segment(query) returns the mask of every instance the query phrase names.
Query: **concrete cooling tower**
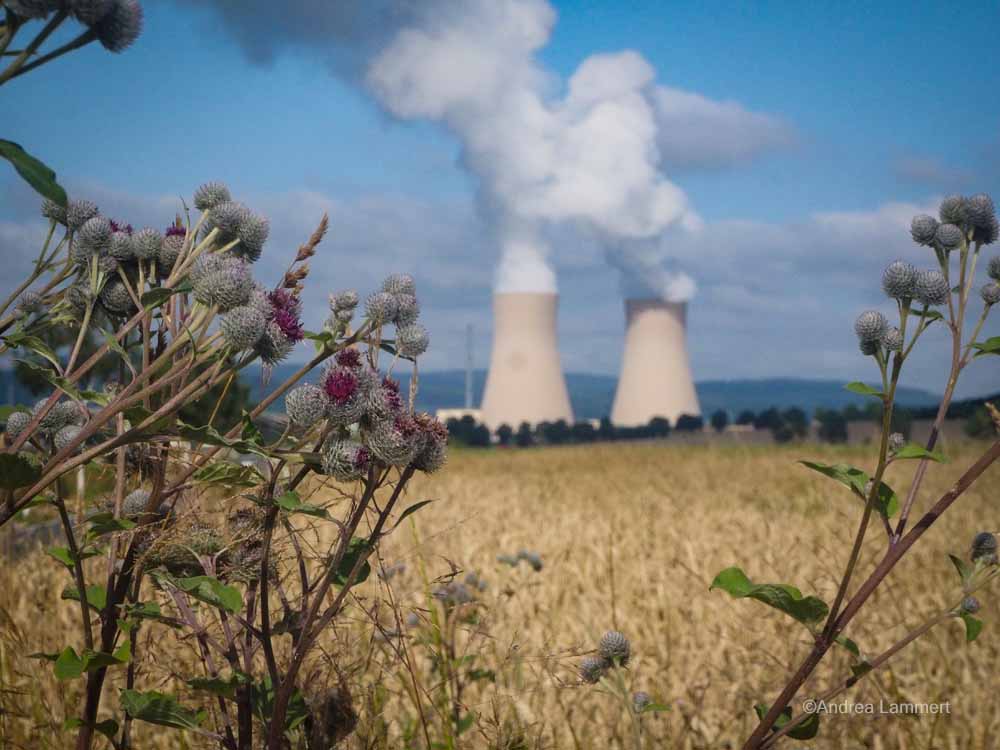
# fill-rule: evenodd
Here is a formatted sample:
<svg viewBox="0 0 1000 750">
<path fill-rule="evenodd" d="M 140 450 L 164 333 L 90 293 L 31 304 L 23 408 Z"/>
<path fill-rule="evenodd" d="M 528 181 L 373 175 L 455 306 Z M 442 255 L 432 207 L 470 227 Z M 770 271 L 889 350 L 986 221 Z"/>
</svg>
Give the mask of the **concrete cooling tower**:
<svg viewBox="0 0 1000 750">
<path fill-rule="evenodd" d="M 611 415 L 613 424 L 624 426 L 646 425 L 652 417 L 666 417 L 673 426 L 681 414 L 700 415 L 700 408 L 692 377 L 686 345 L 686 302 L 668 302 L 658 299 L 630 299 L 625 301 L 626 321 L 626 336 L 622 366 Z"/>
<path fill-rule="evenodd" d="M 557 293 L 495 293 L 494 300 L 494 332 L 490 366 L 481 406 L 482 420 L 492 431 L 504 423 L 516 430 L 523 421 L 535 425 L 543 421 L 574 420 L 559 358 L 556 330 Z"/>
</svg>

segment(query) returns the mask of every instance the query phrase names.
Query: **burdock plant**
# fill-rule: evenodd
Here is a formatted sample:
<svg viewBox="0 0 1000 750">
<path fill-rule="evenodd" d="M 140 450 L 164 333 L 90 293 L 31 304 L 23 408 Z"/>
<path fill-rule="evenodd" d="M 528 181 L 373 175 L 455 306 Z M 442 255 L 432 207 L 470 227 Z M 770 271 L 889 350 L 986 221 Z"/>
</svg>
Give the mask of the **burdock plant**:
<svg viewBox="0 0 1000 750">
<path fill-rule="evenodd" d="M 311 332 L 302 323 L 301 293 L 328 222 L 325 216 L 273 288 L 256 279 L 254 262 L 265 249 L 268 222 L 233 198 L 226 186 L 213 181 L 196 190 L 193 202 L 199 213 L 175 220 L 164 229 L 133 230 L 126 222 L 102 216 L 93 204 L 70 201 L 66 211 L 47 201 L 41 210 L 51 227 L 32 278 L 0 305 L 0 352 L 33 353 L 42 364 L 32 365 L 53 391 L 30 409 L 18 407 L 7 419 L 0 456 L 0 526 L 49 509 L 60 520 L 66 543 L 48 551 L 67 573 L 66 596 L 79 602 L 79 639 L 52 646 L 53 669 L 60 680 L 84 680 L 82 705 L 65 723 L 80 750 L 92 747 L 99 732 L 117 748 L 131 748 L 133 722 L 144 721 L 193 731 L 225 750 L 324 742 L 333 737 L 329 696 L 302 673 L 323 636 L 353 600 L 351 590 L 367 578 L 370 558 L 390 529 L 389 520 L 419 508 L 401 509 L 411 476 L 440 469 L 447 457 L 447 431 L 434 417 L 413 412 L 414 389 L 404 396 L 389 371 L 424 354 L 429 338 L 419 323 L 416 285 L 409 276 L 390 276 L 360 319 L 338 318 L 337 327 Z M 184 705 L 145 677 L 139 629 L 182 627 L 197 645 L 202 673 L 185 675 L 197 698 Z M 314 349 L 312 357 L 226 430 L 215 421 L 227 388 L 253 362 L 270 369 L 307 338 Z M 115 491 L 79 512 L 72 521 L 62 479 L 72 472 L 114 467 Z M 283 398 L 289 423 L 283 433 L 266 439 L 255 420 Z M 329 525 L 332 541 L 322 548 L 300 538 L 309 531 L 298 519 Z M 84 387 L 99 364 L 117 371 L 117 383 L 97 391 Z M 54 351 L 43 342 L 47 330 L 70 330 L 76 342 L 65 351 Z M 181 407 L 219 393 L 198 419 L 180 417 Z M 356 293 L 337 294 L 334 312 L 356 308 Z M 110 672 L 122 672 L 124 689 L 115 695 L 104 689 Z M 84 357 L 82 343 L 96 332 L 103 344 Z M 348 693 L 337 692 L 338 711 L 353 716 Z M 221 507 L 225 523 L 206 510 Z M 212 721 L 202 708 L 214 705 Z"/>
<path fill-rule="evenodd" d="M 946 493 L 923 506 L 924 514 L 911 524 L 911 515 L 920 507 L 921 489 L 930 464 L 946 460 L 936 444 L 960 375 L 973 358 L 1000 354 L 1000 338 L 978 340 L 984 324 L 1000 297 L 1000 256 L 990 258 L 987 268 L 991 280 L 976 293 L 976 271 L 983 248 L 998 241 L 998 223 L 992 200 L 982 193 L 973 197 L 951 196 L 942 201 L 938 218 L 924 215 L 914 217 L 910 232 L 915 243 L 931 248 L 936 267 L 919 269 L 902 260 L 893 261 L 882 274 L 881 286 L 896 308 L 893 322 L 877 310 L 864 311 L 854 323 L 861 354 L 870 357 L 881 382 L 877 388 L 859 382 L 848 384 L 848 389 L 880 401 L 882 414 L 880 438 L 872 470 L 806 461 L 802 463 L 847 487 L 863 503 L 856 533 L 831 605 L 788 584 L 756 584 L 737 566 L 720 572 L 711 585 L 739 598 L 753 598 L 783 612 L 808 630 L 813 645 L 776 699 L 756 706 L 759 723 L 744 745 L 744 750 L 770 747 L 784 736 L 807 740 L 819 732 L 819 714 L 794 713 L 791 707 L 802 687 L 835 645 L 844 648 L 854 661 L 852 673 L 817 698 L 826 701 L 855 684 L 936 625 L 957 619 L 963 621 L 969 642 L 977 638 L 983 625 L 975 616 L 980 602 L 974 595 L 999 574 L 996 537 L 988 531 L 975 535 L 969 557 L 951 556 L 961 581 L 961 595 L 950 605 L 927 615 L 925 622 L 875 658 L 862 658 L 860 647 L 844 635 L 846 629 L 903 557 L 1000 455 L 1000 440 L 995 440 Z M 902 370 L 923 335 L 933 325 L 946 327 L 951 339 L 951 364 L 944 393 L 926 445 L 910 443 L 891 429 L 897 387 Z M 888 464 L 905 460 L 916 461 L 913 481 L 903 498 L 883 481 Z M 859 571 L 860 553 L 872 525 L 884 532 L 883 555 L 871 571 Z M 860 575 L 861 585 L 850 586 Z"/>
</svg>

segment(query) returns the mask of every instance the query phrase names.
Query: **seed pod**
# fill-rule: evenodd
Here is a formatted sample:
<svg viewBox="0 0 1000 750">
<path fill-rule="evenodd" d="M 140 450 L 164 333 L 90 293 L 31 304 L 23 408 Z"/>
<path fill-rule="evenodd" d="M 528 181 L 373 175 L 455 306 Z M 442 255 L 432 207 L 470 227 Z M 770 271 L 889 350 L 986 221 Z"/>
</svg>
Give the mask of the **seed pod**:
<svg viewBox="0 0 1000 750">
<path fill-rule="evenodd" d="M 16 411 L 9 414 L 7 418 L 5 433 L 9 442 L 12 443 L 16 440 L 32 420 L 32 415 L 25 412 Z"/>
<path fill-rule="evenodd" d="M 883 339 L 883 345 L 887 351 L 902 351 L 903 345 L 903 338 L 899 329 L 895 327 L 891 327 L 887 331 Z"/>
<path fill-rule="evenodd" d="M 988 194 L 982 193 L 971 196 L 966 201 L 966 215 L 969 226 L 978 229 L 988 229 L 993 221 L 996 217 L 995 207 L 992 199 Z"/>
<path fill-rule="evenodd" d="M 68 425 L 59 429 L 55 434 L 53 440 L 53 444 L 57 451 L 61 451 L 75 441 L 78 437 L 83 427 L 75 425 Z"/>
<path fill-rule="evenodd" d="M 984 245 L 989 245 L 995 243 L 1000 237 L 1000 222 L 995 215 L 991 217 L 984 227 L 975 227 L 973 237 L 974 241 L 979 242 Z"/>
<path fill-rule="evenodd" d="M 424 435 L 423 446 L 410 464 L 416 469 L 428 473 L 432 473 L 443 467 L 447 460 L 448 428 L 435 418 L 424 412 L 413 417 Z"/>
<path fill-rule="evenodd" d="M 885 270 L 882 277 L 882 287 L 888 297 L 903 300 L 912 298 L 917 271 L 915 267 L 901 260 L 895 260 Z"/>
<path fill-rule="evenodd" d="M 406 467 L 423 448 L 424 437 L 415 420 L 408 414 L 402 413 L 391 419 L 382 420 L 375 424 L 373 429 L 367 431 L 367 443 L 374 456 L 384 463 L 391 466 Z"/>
<path fill-rule="evenodd" d="M 226 312 L 234 308 L 248 303 L 253 285 L 252 275 L 248 265 L 237 257 L 209 255 L 196 271 L 192 271 L 193 294 L 196 300 L 207 306 L 217 306 L 220 312 Z"/>
<path fill-rule="evenodd" d="M 970 557 L 973 562 L 984 558 L 988 558 L 997 554 L 998 544 L 996 536 L 989 532 L 978 532 L 973 540 L 971 550 Z"/>
<path fill-rule="evenodd" d="M 100 293 L 99 298 L 102 305 L 108 313 L 115 317 L 126 317 L 133 313 L 136 309 L 131 295 L 123 280 L 117 277 L 109 278 Z"/>
<path fill-rule="evenodd" d="M 230 192 L 228 188 L 224 183 L 217 181 L 213 181 L 201 185 L 195 192 L 193 201 L 196 208 L 201 211 L 206 211 L 214 208 L 222 203 L 229 202 L 232 200 Z"/>
<path fill-rule="evenodd" d="M 157 257 L 157 270 L 160 276 L 165 278 L 169 276 L 172 271 L 183 248 L 185 240 L 185 234 L 168 234 L 162 241 Z"/>
<path fill-rule="evenodd" d="M 247 305 L 242 305 L 232 309 L 223 317 L 220 326 L 224 341 L 236 352 L 247 351 L 255 347 L 264 334 L 267 327 L 267 321 L 257 308 Z"/>
<path fill-rule="evenodd" d="M 286 413 L 293 424 L 302 427 L 312 427 L 325 417 L 329 404 L 329 400 L 322 389 L 312 384 L 305 384 L 289 391 L 285 399 Z"/>
<path fill-rule="evenodd" d="M 357 292 L 353 290 L 346 290 L 344 291 L 330 295 L 330 307 L 332 311 L 337 312 L 343 310 L 354 310 L 359 303 L 359 298 Z"/>
<path fill-rule="evenodd" d="M 408 274 L 392 274 L 385 279 L 382 286 L 382 291 L 395 295 L 405 294 L 415 296 L 416 292 L 414 278 Z"/>
<path fill-rule="evenodd" d="M 77 231 L 88 221 L 92 218 L 98 216 L 98 209 L 97 205 L 90 201 L 84 200 L 70 200 L 67 205 L 66 212 L 66 223 L 68 228 L 72 231 Z"/>
<path fill-rule="evenodd" d="M 113 258 L 120 263 L 127 263 L 135 259 L 136 256 L 133 236 L 124 231 L 113 231 L 108 244 L 108 254 Z"/>
<path fill-rule="evenodd" d="M 916 279 L 914 297 L 923 304 L 929 306 L 939 306 L 946 303 L 950 294 L 950 289 L 946 280 L 941 272 L 936 270 L 925 270 L 919 272 Z"/>
<path fill-rule="evenodd" d="M 120 53 L 133 44 L 142 32 L 143 22 L 143 10 L 138 0 L 114 0 L 108 12 L 92 27 L 99 41 L 108 50 L 114 53 Z"/>
<path fill-rule="evenodd" d="M 911 235 L 914 241 L 921 245 L 930 245 L 934 240 L 938 226 L 938 222 L 935 218 L 928 215 L 916 215 L 911 222 Z"/>
<path fill-rule="evenodd" d="M 389 323 L 395 318 L 398 306 L 395 296 L 384 291 L 371 294 L 366 300 L 366 316 L 373 324 L 378 325 Z"/>
<path fill-rule="evenodd" d="M 94 216 L 86 221 L 77 232 L 74 243 L 74 259 L 78 265 L 83 265 L 89 256 L 99 254 L 105 251 L 111 239 L 112 229 L 110 220 L 101 216 Z M 79 262 L 82 257 L 84 259 L 84 263 Z"/>
<path fill-rule="evenodd" d="M 630 644 L 627 638 L 619 631 L 609 631 L 602 636 L 599 645 L 599 652 L 601 657 L 613 663 L 624 667 L 628 662 L 630 657 Z"/>
<path fill-rule="evenodd" d="M 992 306 L 1000 302 L 1000 283 L 993 281 L 986 283 L 981 289 L 980 294 L 983 301 L 987 306 Z"/>
<path fill-rule="evenodd" d="M 420 311 L 419 303 L 416 297 L 410 294 L 395 294 L 397 305 L 396 315 L 393 321 L 398 327 L 411 325 L 418 319 Z"/>
<path fill-rule="evenodd" d="M 133 250 L 136 258 L 140 260 L 150 260 L 159 258 L 164 237 L 158 230 L 148 227 L 136 233 L 133 237 Z"/>
<path fill-rule="evenodd" d="M 946 251 L 951 251 L 961 246 L 964 238 L 963 232 L 961 228 L 953 224 L 941 224 L 938 228 L 935 235 L 935 240 L 936 244 Z"/>
<path fill-rule="evenodd" d="M 580 677 L 584 683 L 593 684 L 598 683 L 610 665 L 607 660 L 596 656 L 587 656 L 582 659 L 580 663 L 579 670 Z"/>
<path fill-rule="evenodd" d="M 351 441 L 337 440 L 329 444 L 324 454 L 323 467 L 325 474 L 344 482 L 350 482 L 359 480 L 365 477 L 368 473 L 372 460 L 369 450 L 364 446 Z"/>
<path fill-rule="evenodd" d="M 261 257 L 264 246 L 269 235 L 269 221 L 264 217 L 249 211 L 236 228 L 236 235 L 240 242 L 233 251 L 251 262 L 255 262 Z"/>
<path fill-rule="evenodd" d="M 953 195 L 945 198 L 940 205 L 939 210 L 939 216 L 942 223 L 950 223 L 958 225 L 962 225 L 966 222 L 967 214 L 967 202 L 965 198 L 959 195 Z"/>
<path fill-rule="evenodd" d="M 425 353 L 429 345 L 429 338 L 427 330 L 422 325 L 415 323 L 414 323 L 397 328 L 396 345 L 397 350 L 401 356 L 415 358 Z"/>
<path fill-rule="evenodd" d="M 862 313 L 857 319 L 855 323 L 855 331 L 860 341 L 863 342 L 879 343 L 883 340 L 888 328 L 888 321 L 882 313 L 873 310 L 869 310 Z"/>
<path fill-rule="evenodd" d="M 278 325 L 272 321 L 266 326 L 264 334 L 258 341 L 255 347 L 255 351 L 265 365 L 272 366 L 284 360 L 291 352 L 294 347 L 294 342 L 290 341 Z"/>
<path fill-rule="evenodd" d="M 49 199 L 44 199 L 41 208 L 41 215 L 45 218 L 63 225 L 67 224 L 67 208 L 60 205 Z"/>
</svg>

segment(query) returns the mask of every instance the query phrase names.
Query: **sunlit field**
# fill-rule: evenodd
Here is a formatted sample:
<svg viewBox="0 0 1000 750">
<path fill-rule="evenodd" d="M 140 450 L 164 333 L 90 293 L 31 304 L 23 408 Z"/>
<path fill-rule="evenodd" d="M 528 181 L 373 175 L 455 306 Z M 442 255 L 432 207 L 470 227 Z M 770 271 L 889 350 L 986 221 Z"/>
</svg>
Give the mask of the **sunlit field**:
<svg viewBox="0 0 1000 750">
<path fill-rule="evenodd" d="M 435 502 L 403 520 L 381 552 L 381 561 L 323 647 L 342 671 L 333 675 L 321 655 L 305 676 L 343 685 L 358 723 L 343 747 L 439 746 L 481 748 L 736 748 L 756 724 L 752 705 L 773 699 L 790 670 L 809 648 L 808 631 L 764 605 L 708 589 L 717 571 L 738 564 L 757 582 L 786 582 L 831 601 L 861 508 L 847 490 L 794 463 L 799 457 L 866 465 L 865 448 L 686 446 L 659 443 L 477 452 L 456 450 L 444 472 L 411 483 L 406 505 L 429 498 Z M 876 703 L 950 703 L 950 714 L 915 717 L 840 715 L 824 717 L 814 748 L 989 748 L 1000 730 L 995 668 L 1000 650 L 996 597 L 983 594 L 984 633 L 967 646 L 962 623 L 947 621 L 846 694 L 853 700 Z M 50 663 L 27 655 L 57 650 L 77 637 L 77 603 L 59 599 L 69 577 L 54 560 L 40 553 L 4 566 L 0 586 L 0 733 L 5 748 L 64 748 L 70 740 L 58 729 L 78 708 L 82 681 L 56 682 Z M 994 466 L 906 557 L 847 633 L 868 654 L 877 654 L 932 613 L 954 604 L 961 594 L 948 552 L 964 556 L 975 531 L 998 528 L 998 469 Z M 605 630 L 615 628 L 630 637 L 634 655 L 625 676 L 632 690 L 643 690 L 670 710 L 641 715 L 641 743 L 621 703 L 578 679 L 577 664 Z M 214 710 L 212 697 L 172 678 L 175 672 L 196 673 L 196 643 L 146 627 L 138 645 L 150 655 L 136 678 L 136 687 L 178 693 L 185 704 Z M 950 447 L 951 464 L 933 467 L 920 502 L 924 508 L 976 457 L 976 443 Z M 200 736 L 138 723 L 135 748 L 209 747 Z M 446 608 L 430 593 L 451 579 L 461 581 L 474 570 L 486 584 L 472 602 Z M 802 695 L 818 694 L 850 673 L 845 651 L 826 660 Z M 861 569 L 871 568 L 886 538 L 880 526 L 872 526 Z M 889 468 L 888 483 L 903 492 L 915 464 L 902 462 Z M 498 555 L 516 555 L 520 549 L 541 555 L 542 568 L 498 562 Z M 146 583 L 145 600 L 156 596 L 168 613 L 168 600 Z M 118 690 L 124 677 L 117 673 L 105 691 Z"/>
</svg>

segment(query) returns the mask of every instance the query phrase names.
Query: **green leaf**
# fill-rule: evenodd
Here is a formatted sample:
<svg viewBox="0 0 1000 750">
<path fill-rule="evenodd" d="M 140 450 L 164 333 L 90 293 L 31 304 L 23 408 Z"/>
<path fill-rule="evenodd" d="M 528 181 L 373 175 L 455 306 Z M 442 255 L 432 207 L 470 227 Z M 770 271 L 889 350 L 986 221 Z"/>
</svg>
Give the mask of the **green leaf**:
<svg viewBox="0 0 1000 750">
<path fill-rule="evenodd" d="M 983 626 L 983 622 L 968 613 L 961 613 L 961 617 L 965 625 L 966 631 L 966 638 L 967 642 L 972 642 L 977 638 L 981 631 Z"/>
<path fill-rule="evenodd" d="M 860 659 L 861 655 L 859 647 L 853 640 L 842 635 L 835 638 L 835 642 L 843 647 L 855 657 Z"/>
<path fill-rule="evenodd" d="M 325 508 L 302 502 L 298 494 L 293 491 L 289 491 L 276 500 L 277 505 L 287 512 L 292 513 L 302 513 L 308 515 L 329 519 L 330 517 L 328 512 Z"/>
<path fill-rule="evenodd" d="M 145 293 L 139 298 L 145 310 L 151 310 L 162 305 L 172 296 L 179 293 L 186 293 L 192 290 L 191 285 L 186 282 L 171 288 L 159 287 L 151 290 Z"/>
<path fill-rule="evenodd" d="M 66 647 L 59 655 L 54 663 L 54 674 L 58 680 L 65 680 L 78 678 L 82 675 L 85 669 L 85 664 L 84 660 L 80 658 L 72 647 Z"/>
<path fill-rule="evenodd" d="M 822 463 L 803 460 L 799 462 L 806 467 L 832 478 L 851 489 L 862 501 L 867 501 L 867 485 L 871 479 L 867 473 L 860 469 L 844 464 L 827 465 Z M 898 498 L 893 490 L 882 481 L 875 502 L 875 509 L 886 518 L 890 518 L 898 511 Z"/>
<path fill-rule="evenodd" d="M 653 702 L 646 705 L 638 711 L 639 714 L 667 712 L 672 710 L 669 705 Z"/>
<path fill-rule="evenodd" d="M 345 586 L 356 562 L 360 559 L 366 559 L 370 551 L 367 540 L 355 537 L 351 539 L 339 566 L 333 577 L 333 581 L 339 586 Z M 359 584 L 365 581 L 369 577 L 371 570 L 370 564 L 366 560 L 361 565 L 354 585 Z"/>
<path fill-rule="evenodd" d="M 80 392 L 76 388 L 68 379 L 55 374 L 50 368 L 30 359 L 16 359 L 17 362 L 30 369 L 36 373 L 47 382 L 55 388 L 61 391 L 73 400 L 82 400 Z"/>
<path fill-rule="evenodd" d="M 974 572 L 973 566 L 967 563 L 953 554 L 949 553 L 949 557 L 961 578 L 963 585 L 967 582 Z"/>
<path fill-rule="evenodd" d="M 37 192 L 44 197 L 63 207 L 67 206 L 67 196 L 65 191 L 58 183 L 56 179 L 56 173 L 42 162 L 29 154 L 19 145 L 11 141 L 0 139 L 0 156 L 8 160 L 24 180 Z"/>
<path fill-rule="evenodd" d="M 57 371 L 61 368 L 61 364 L 56 354 L 45 342 L 38 338 L 33 336 L 25 336 L 19 337 L 18 346 L 29 349 L 45 359 L 53 365 Z"/>
<path fill-rule="evenodd" d="M 811 713 L 808 718 L 786 734 L 793 739 L 806 740 L 814 738 L 817 735 L 819 727 L 819 713 Z M 781 713 L 775 722 L 774 728 L 779 730 L 787 724 L 792 718 L 792 711 L 790 707 L 786 707 Z M 770 707 L 765 704 L 757 704 L 754 708 L 759 720 L 762 720 L 766 715 Z"/>
<path fill-rule="evenodd" d="M 941 453 L 937 451 L 930 451 L 916 443 L 908 443 L 893 455 L 893 459 L 921 459 L 926 458 L 941 463 L 947 463 L 947 458 Z"/>
<path fill-rule="evenodd" d="M 41 468 L 22 454 L 0 453 L 0 488 L 7 489 L 16 489 L 34 484 L 41 476 Z"/>
<path fill-rule="evenodd" d="M 433 500 L 425 500 L 416 503 L 406 508 L 400 515 L 393 527 L 393 530 L 401 524 L 405 518 L 433 502 Z"/>
<path fill-rule="evenodd" d="M 1000 336 L 992 337 L 983 342 L 978 342 L 971 344 L 977 351 L 976 357 L 991 354 L 1000 354 Z"/>
<path fill-rule="evenodd" d="M 109 349 L 119 355 L 122 360 L 132 374 L 133 378 L 137 375 L 131 360 L 131 358 L 127 352 L 118 341 L 116 337 L 110 331 L 104 330 L 103 332 L 105 341 Z"/>
<path fill-rule="evenodd" d="M 192 426 L 178 420 L 176 432 L 179 437 L 198 443 L 227 447 L 240 453 L 251 453 L 270 458 L 272 456 L 255 442 L 244 440 L 229 440 L 214 428 L 208 425 L 199 427 Z"/>
<path fill-rule="evenodd" d="M 105 587 L 97 584 L 86 585 L 87 603 L 93 608 L 98 611 L 102 611 L 105 607 L 107 602 L 107 591 Z M 75 585 L 69 584 L 63 590 L 61 594 L 62 599 L 67 600 L 80 601 L 80 596 L 79 591 Z"/>
<path fill-rule="evenodd" d="M 108 719 L 97 723 L 90 726 L 114 742 L 119 729 L 118 723 L 112 719 Z M 80 718 L 74 717 L 65 720 L 63 724 L 63 729 L 68 731 L 89 725 Z"/>
<path fill-rule="evenodd" d="M 192 475 L 195 481 L 211 484 L 216 484 L 231 487 L 255 487 L 265 480 L 258 470 L 252 466 L 246 466 L 237 463 L 222 461 L 217 461 L 207 465 Z"/>
<path fill-rule="evenodd" d="M 457 734 L 462 734 L 473 726 L 477 717 L 477 715 L 473 712 L 469 712 L 457 721 L 456 730 Z"/>
<path fill-rule="evenodd" d="M 76 559 L 82 560 L 97 556 L 101 553 L 94 550 L 84 551 L 79 554 L 79 559 L 74 556 L 68 547 L 53 547 L 45 550 L 45 553 L 52 557 L 59 562 L 68 568 L 72 569 Z"/>
<path fill-rule="evenodd" d="M 103 512 L 91 516 L 88 520 L 90 524 L 90 528 L 87 535 L 91 538 L 96 538 L 111 533 L 115 533 L 130 530 L 136 526 L 136 523 L 127 519 L 114 517 L 113 513 L 107 512 Z"/>
<path fill-rule="evenodd" d="M 134 719 L 158 725 L 182 729 L 197 729 L 207 716 L 206 711 L 195 711 L 185 708 L 179 704 L 174 696 L 153 691 L 141 692 L 135 690 L 123 689 L 120 695 L 120 701 L 126 713 Z"/>
<path fill-rule="evenodd" d="M 260 430 L 254 423 L 249 413 L 243 411 L 242 422 L 241 439 L 260 445 L 264 442 L 264 438 L 263 434 Z"/>
<path fill-rule="evenodd" d="M 227 679 L 217 678 L 194 678 L 187 681 L 188 686 L 195 690 L 204 691 L 227 698 L 231 700 L 235 700 L 236 689 L 241 685 L 247 684 L 249 681 L 248 677 L 242 673 L 235 673 Z"/>
<path fill-rule="evenodd" d="M 823 601 L 813 596 L 806 597 L 795 587 L 784 584 L 753 584 L 739 567 L 730 567 L 719 573 L 710 586 L 710 590 L 719 588 L 736 598 L 750 598 L 758 600 L 789 615 L 809 627 L 822 621 L 828 615 L 828 607 Z"/>
<path fill-rule="evenodd" d="M 232 586 L 227 586 L 212 576 L 199 576 L 180 578 L 174 577 L 162 571 L 158 571 L 153 574 L 158 580 L 167 582 L 193 597 L 210 605 L 222 608 L 232 613 L 237 613 L 241 611 L 243 606 L 242 596 L 239 590 Z"/>
<path fill-rule="evenodd" d="M 854 381 L 845 385 L 845 389 L 849 391 L 857 394 L 876 397 L 880 399 L 884 398 L 884 393 L 860 381 Z"/>
</svg>

